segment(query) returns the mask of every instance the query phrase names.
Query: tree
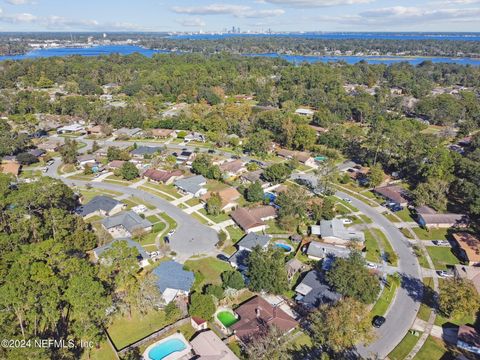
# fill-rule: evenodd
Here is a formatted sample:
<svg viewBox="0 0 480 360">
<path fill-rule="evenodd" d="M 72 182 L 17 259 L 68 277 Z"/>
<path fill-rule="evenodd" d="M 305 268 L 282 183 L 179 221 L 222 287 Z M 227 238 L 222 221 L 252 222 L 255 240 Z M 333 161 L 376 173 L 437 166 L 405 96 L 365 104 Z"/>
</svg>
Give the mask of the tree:
<svg viewBox="0 0 480 360">
<path fill-rule="evenodd" d="M 310 149 L 314 145 L 316 141 L 317 136 L 316 131 L 309 126 L 310 125 L 302 124 L 297 126 L 293 140 L 293 144 L 292 144 L 295 149 L 302 150 Z"/>
<path fill-rule="evenodd" d="M 130 158 L 130 156 L 128 152 L 120 149 L 116 147 L 108 147 L 107 152 L 107 158 L 109 162 L 116 160 L 128 161 Z"/>
<path fill-rule="evenodd" d="M 412 192 L 416 206 L 420 206 L 427 205 L 439 211 L 442 211 L 446 209 L 448 200 L 447 196 L 449 189 L 449 184 L 445 181 L 441 179 L 437 179 L 429 178 L 426 182 L 420 183 Z"/>
<path fill-rule="evenodd" d="M 205 154 L 198 154 L 192 164 L 192 172 L 196 174 L 200 174 L 204 176 L 206 176 L 209 170 L 212 165 L 211 157 L 209 155 Z"/>
<path fill-rule="evenodd" d="M 279 207 L 278 216 L 280 223 L 287 218 L 294 222 L 291 224 L 295 227 L 306 218 L 307 212 L 307 204 L 308 196 L 306 192 L 302 187 L 298 186 L 293 186 L 287 191 L 280 193 L 276 200 L 276 202 Z M 283 227 L 287 229 L 292 230 L 292 227 Z M 284 222 L 285 225 L 288 222 Z"/>
<path fill-rule="evenodd" d="M 369 311 L 366 305 L 352 298 L 347 297 L 339 301 L 335 306 L 327 305 L 323 305 L 310 316 L 312 337 L 313 341 L 317 346 L 330 348 L 334 353 L 341 353 L 349 350 L 353 348 L 358 344 L 368 343 L 374 339 L 374 333 L 370 321 Z"/>
<path fill-rule="evenodd" d="M 253 133 L 249 136 L 245 145 L 244 146 L 244 150 L 253 154 L 260 156 L 264 156 L 268 153 L 270 149 L 270 145 L 272 136 L 270 131 L 266 130 L 260 130 Z"/>
<path fill-rule="evenodd" d="M 384 173 L 382 169 L 382 167 L 380 163 L 374 164 L 376 165 L 371 166 L 369 172 L 367 176 L 368 177 L 369 185 L 372 187 L 376 187 L 382 184 L 384 177 Z"/>
<path fill-rule="evenodd" d="M 16 160 L 21 164 L 24 165 L 28 165 L 39 162 L 39 160 L 33 155 L 29 153 L 21 153 L 16 156 Z"/>
<path fill-rule="evenodd" d="M 285 163 L 276 163 L 266 168 L 263 174 L 266 180 L 275 183 L 279 183 L 285 181 L 289 177 L 292 172 L 292 169 Z"/>
<path fill-rule="evenodd" d="M 68 164 L 73 164 L 76 162 L 77 158 L 77 150 L 78 144 L 76 140 L 72 140 L 66 137 L 64 145 L 61 147 L 59 151 L 61 155 L 63 163 Z"/>
<path fill-rule="evenodd" d="M 254 291 L 264 291 L 275 294 L 280 294 L 288 289 L 288 280 L 285 268 L 285 259 L 283 251 L 277 248 L 271 247 L 263 249 L 258 246 L 254 247 L 247 260 L 248 270 L 248 276 L 250 280 L 249 288 Z"/>
<path fill-rule="evenodd" d="M 223 288 L 226 289 L 230 288 L 238 290 L 242 289 L 246 286 L 245 285 L 244 279 L 241 273 L 235 270 L 231 271 L 226 271 L 221 274 L 222 284 L 223 284 Z"/>
<path fill-rule="evenodd" d="M 181 317 L 181 312 L 177 305 L 173 300 L 166 305 L 164 309 L 166 318 L 170 321 L 173 321 Z"/>
<path fill-rule="evenodd" d="M 471 281 L 460 279 L 449 279 L 440 283 L 439 308 L 441 312 L 444 316 L 449 318 L 463 316 L 475 316 L 480 306 L 480 298 Z"/>
<path fill-rule="evenodd" d="M 211 295 L 215 297 L 215 298 L 219 300 L 223 299 L 224 295 L 224 291 L 222 287 L 218 285 L 213 284 L 210 284 L 206 285 L 204 292 L 207 295 Z"/>
<path fill-rule="evenodd" d="M 264 196 L 264 191 L 259 181 L 256 181 L 248 187 L 245 191 L 245 197 L 247 201 L 252 202 L 259 202 L 263 200 Z"/>
<path fill-rule="evenodd" d="M 282 333 L 276 326 L 264 326 L 259 333 L 256 334 L 246 341 L 246 353 L 249 359 L 270 360 L 286 360 L 292 358 L 289 354 L 285 339 L 282 338 Z"/>
<path fill-rule="evenodd" d="M 332 286 L 334 290 L 346 296 L 351 297 L 366 304 L 370 304 L 374 302 L 380 290 L 380 286 L 378 278 L 374 275 L 370 273 L 366 266 L 366 262 L 358 251 L 352 251 L 348 258 L 345 259 L 341 258 L 336 259 L 333 266 L 326 276 L 328 283 Z"/>
<path fill-rule="evenodd" d="M 217 193 L 212 193 L 208 199 L 205 206 L 207 213 L 207 214 L 211 215 L 216 216 L 220 214 L 222 210 L 222 200 L 219 194 Z"/>
<path fill-rule="evenodd" d="M 120 169 L 120 173 L 123 179 L 130 181 L 138 177 L 139 176 L 139 172 L 135 165 L 133 163 L 129 162 L 125 162 Z"/>
<path fill-rule="evenodd" d="M 209 320 L 213 315 L 215 313 L 216 309 L 215 303 L 212 295 L 206 295 L 195 292 L 190 297 L 190 302 L 188 311 L 189 311 L 190 316 L 196 316 L 201 318 L 205 320 Z"/>
</svg>

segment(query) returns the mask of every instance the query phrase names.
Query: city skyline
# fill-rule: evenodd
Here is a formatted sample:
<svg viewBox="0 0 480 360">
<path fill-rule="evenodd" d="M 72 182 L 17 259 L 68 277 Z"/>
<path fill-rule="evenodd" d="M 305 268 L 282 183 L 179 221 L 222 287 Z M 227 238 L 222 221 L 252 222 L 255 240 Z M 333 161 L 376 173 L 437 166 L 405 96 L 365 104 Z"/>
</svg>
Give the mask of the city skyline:
<svg viewBox="0 0 480 360">
<path fill-rule="evenodd" d="M 275 32 L 302 31 L 393 31 L 470 32 L 480 31 L 480 0 L 430 0 L 424 1 L 354 0 L 295 0 L 209 1 L 180 0 L 175 2 L 156 0 L 137 0 L 133 6 L 128 0 L 95 2 L 91 0 L 81 2 L 72 2 L 67 5 L 60 0 L 1 0 L 0 5 L 0 31 L 103 31 L 214 32 L 230 30 L 234 27 L 244 32 L 264 32 L 270 29 Z"/>
</svg>

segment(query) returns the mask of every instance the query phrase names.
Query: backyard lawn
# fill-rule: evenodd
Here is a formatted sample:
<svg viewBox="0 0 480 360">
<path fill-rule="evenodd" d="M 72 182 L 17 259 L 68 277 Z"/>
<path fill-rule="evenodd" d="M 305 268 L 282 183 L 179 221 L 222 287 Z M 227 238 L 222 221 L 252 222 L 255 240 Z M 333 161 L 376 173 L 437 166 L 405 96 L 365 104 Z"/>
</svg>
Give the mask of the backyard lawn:
<svg viewBox="0 0 480 360">
<path fill-rule="evenodd" d="M 456 257 L 452 251 L 452 248 L 448 247 L 436 246 L 427 246 L 426 248 L 434 264 L 435 270 L 446 270 L 448 265 L 460 264 L 460 260 Z"/>
<path fill-rule="evenodd" d="M 389 360 L 403 360 L 410 352 L 418 341 L 420 336 L 421 336 L 421 332 L 416 336 L 409 332 L 408 332 L 402 340 L 388 356 Z"/>
<path fill-rule="evenodd" d="M 420 239 L 425 240 L 447 240 L 447 235 L 448 229 L 444 228 L 433 228 L 429 230 L 422 228 L 418 227 L 414 227 L 413 230 Z"/>
<path fill-rule="evenodd" d="M 117 316 L 114 318 L 112 323 L 107 330 L 117 349 L 120 349 L 143 338 L 148 335 L 160 329 L 173 322 L 166 319 L 164 311 L 157 311 L 153 310 L 145 314 L 141 314 L 138 312 L 133 312 L 131 318 L 127 315 L 123 316 Z"/>
<path fill-rule="evenodd" d="M 101 343 L 100 342 L 98 350 L 97 348 L 95 348 L 91 349 L 89 355 L 86 349 L 81 358 L 83 360 L 110 360 L 115 358 L 115 354 L 114 351 L 109 344 L 105 341 Z"/>
<path fill-rule="evenodd" d="M 205 284 L 221 284 L 221 273 L 228 270 L 233 270 L 231 266 L 226 262 L 211 257 L 198 260 L 189 260 L 185 262 L 185 268 L 196 273 L 195 280 L 194 288 L 197 290 L 201 290 Z"/>
</svg>

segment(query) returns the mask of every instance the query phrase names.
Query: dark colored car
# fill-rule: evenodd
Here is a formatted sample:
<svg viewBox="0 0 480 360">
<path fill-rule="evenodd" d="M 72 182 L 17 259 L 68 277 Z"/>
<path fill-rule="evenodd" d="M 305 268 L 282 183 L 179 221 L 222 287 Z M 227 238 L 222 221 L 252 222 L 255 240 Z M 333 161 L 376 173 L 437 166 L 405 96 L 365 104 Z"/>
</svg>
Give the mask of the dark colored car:
<svg viewBox="0 0 480 360">
<path fill-rule="evenodd" d="M 216 259 L 220 259 L 219 260 L 228 262 L 229 260 L 229 259 L 226 255 L 222 254 L 218 254 L 216 257 L 218 258 Z"/>
<path fill-rule="evenodd" d="M 396 205 L 390 208 L 392 209 L 389 209 L 393 212 L 397 212 L 403 210 L 403 207 L 398 205 Z"/>
<path fill-rule="evenodd" d="M 379 328 L 384 324 L 386 320 L 385 317 L 381 316 L 375 316 L 373 319 L 372 324 L 375 328 Z"/>
</svg>

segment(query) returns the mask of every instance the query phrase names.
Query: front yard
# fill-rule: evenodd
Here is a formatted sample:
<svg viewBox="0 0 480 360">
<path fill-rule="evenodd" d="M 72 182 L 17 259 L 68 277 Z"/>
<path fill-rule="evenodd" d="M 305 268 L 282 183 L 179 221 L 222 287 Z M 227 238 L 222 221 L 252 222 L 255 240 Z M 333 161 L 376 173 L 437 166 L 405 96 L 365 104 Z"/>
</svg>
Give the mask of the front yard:
<svg viewBox="0 0 480 360">
<path fill-rule="evenodd" d="M 448 265 L 460 264 L 460 260 L 453 254 L 452 248 L 448 247 L 438 246 L 427 246 L 426 248 L 434 264 L 435 270 L 446 270 Z"/>
<path fill-rule="evenodd" d="M 438 228 L 426 229 L 418 227 L 413 228 L 413 230 L 421 240 L 448 240 L 448 229 L 444 228 Z"/>
<path fill-rule="evenodd" d="M 381 294 L 379 298 L 373 307 L 370 313 L 372 317 L 377 316 L 384 316 L 388 309 L 395 296 L 398 287 L 400 282 L 399 279 L 391 275 L 387 275 L 387 285 L 383 289 Z"/>
<path fill-rule="evenodd" d="M 388 356 L 389 360 L 403 360 L 410 352 L 418 341 L 420 336 L 421 336 L 421 333 L 418 333 L 418 335 L 414 335 L 409 331 L 402 340 Z"/>
</svg>

